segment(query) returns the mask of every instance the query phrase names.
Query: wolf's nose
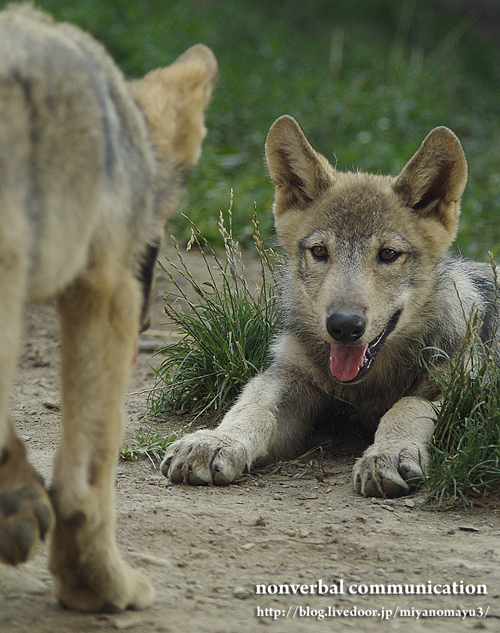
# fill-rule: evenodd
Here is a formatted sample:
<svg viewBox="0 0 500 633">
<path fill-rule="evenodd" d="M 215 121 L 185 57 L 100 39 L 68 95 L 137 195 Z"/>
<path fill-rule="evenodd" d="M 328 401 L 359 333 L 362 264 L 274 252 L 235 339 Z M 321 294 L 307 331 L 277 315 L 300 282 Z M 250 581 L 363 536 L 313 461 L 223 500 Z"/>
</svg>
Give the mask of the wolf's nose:
<svg viewBox="0 0 500 633">
<path fill-rule="evenodd" d="M 358 314 L 339 312 L 333 312 L 327 319 L 326 327 L 329 334 L 336 342 L 345 343 L 354 342 L 361 338 L 365 331 L 366 326 L 366 322 L 364 318 Z"/>
</svg>

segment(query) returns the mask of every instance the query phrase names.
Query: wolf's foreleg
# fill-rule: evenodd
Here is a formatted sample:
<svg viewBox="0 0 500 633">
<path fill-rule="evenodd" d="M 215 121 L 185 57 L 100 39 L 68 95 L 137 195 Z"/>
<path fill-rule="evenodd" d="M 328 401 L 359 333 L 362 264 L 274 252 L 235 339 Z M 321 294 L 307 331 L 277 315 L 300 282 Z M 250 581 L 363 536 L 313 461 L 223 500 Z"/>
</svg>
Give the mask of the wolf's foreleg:
<svg viewBox="0 0 500 633">
<path fill-rule="evenodd" d="M 256 462 L 262 463 L 270 460 L 283 458 L 294 454 L 312 428 L 318 414 L 324 406 L 324 396 L 311 385 L 306 376 L 301 375 L 299 371 L 275 363 L 267 370 L 249 381 L 239 398 L 215 430 L 201 430 L 177 440 L 168 448 L 161 466 L 162 473 L 176 483 L 188 483 L 196 485 L 210 484 L 225 485 L 233 481 Z"/>
<path fill-rule="evenodd" d="M 60 300 L 62 347 L 62 397 L 63 437 L 56 458 L 51 494 L 56 514 L 56 522 L 50 556 L 50 567 L 55 579 L 57 595 L 63 606 L 81 611 L 118 611 L 128 608 L 144 608 L 152 602 L 154 595 L 153 589 L 144 577 L 127 567 L 119 554 L 115 539 L 114 487 L 117 457 L 122 436 L 123 400 L 127 386 L 139 321 L 139 290 L 130 270 L 118 265 L 112 253 L 70 287 Z"/>
<path fill-rule="evenodd" d="M 408 397 L 400 400 L 382 417 L 376 432 L 374 442 L 355 463 L 353 474 L 356 491 L 364 496 L 387 497 L 401 496 L 409 493 L 412 482 L 419 478 L 427 466 L 428 458 L 428 446 L 432 438 L 436 414 L 433 406 L 429 401 L 414 397 Z"/>
</svg>

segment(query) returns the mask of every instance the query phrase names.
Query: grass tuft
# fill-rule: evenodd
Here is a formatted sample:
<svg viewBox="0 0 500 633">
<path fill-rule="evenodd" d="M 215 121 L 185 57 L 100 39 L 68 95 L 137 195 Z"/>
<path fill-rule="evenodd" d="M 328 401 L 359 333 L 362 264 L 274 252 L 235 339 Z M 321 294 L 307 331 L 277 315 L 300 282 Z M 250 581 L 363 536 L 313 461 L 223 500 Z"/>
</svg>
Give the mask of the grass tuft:
<svg viewBox="0 0 500 633">
<path fill-rule="evenodd" d="M 150 429 L 145 433 L 138 432 L 135 439 L 125 445 L 120 454 L 120 458 L 126 461 L 134 461 L 141 458 L 148 458 L 154 466 L 163 459 L 167 446 L 187 433 L 189 427 L 186 426 L 177 431 L 166 430 L 160 430 L 153 433 Z"/>
<path fill-rule="evenodd" d="M 223 259 L 208 243 L 195 225 L 191 223 L 191 236 L 187 248 L 197 247 L 206 265 L 207 280 L 200 284 L 196 281 L 183 260 L 181 251 L 173 238 L 177 251 L 178 262 L 168 259 L 162 267 L 179 292 L 167 295 L 165 311 L 175 324 L 181 337 L 179 341 L 165 346 L 157 352 L 164 359 L 156 372 L 157 382 L 149 397 L 150 409 L 155 416 L 174 412 L 203 414 L 210 411 L 215 412 L 215 421 L 225 411 L 248 380 L 267 365 L 271 340 L 275 332 L 275 301 L 272 283 L 274 276 L 272 260 L 274 253 L 264 247 L 255 213 L 253 219 L 254 242 L 261 266 L 261 286 L 254 290 L 248 286 L 238 243 L 233 239 L 232 226 L 232 197 L 227 222 L 221 212 L 218 228 L 224 245 Z M 194 299 L 185 292 L 174 273 L 179 274 L 187 281 L 193 292 Z"/>
<path fill-rule="evenodd" d="M 500 368 L 488 345 L 481 342 L 480 331 L 484 316 L 476 313 L 469 318 L 467 333 L 456 360 L 450 363 L 449 380 L 440 379 L 442 395 L 442 406 L 437 417 L 434 435 L 434 442 L 431 446 L 429 467 L 423 481 L 429 489 L 428 502 L 435 505 L 451 500 L 469 506 L 475 498 L 484 496 L 500 487 Z M 495 315 L 494 337 L 498 335 L 498 314 Z M 495 286 L 498 292 L 495 263 L 490 258 L 495 274 Z"/>
</svg>

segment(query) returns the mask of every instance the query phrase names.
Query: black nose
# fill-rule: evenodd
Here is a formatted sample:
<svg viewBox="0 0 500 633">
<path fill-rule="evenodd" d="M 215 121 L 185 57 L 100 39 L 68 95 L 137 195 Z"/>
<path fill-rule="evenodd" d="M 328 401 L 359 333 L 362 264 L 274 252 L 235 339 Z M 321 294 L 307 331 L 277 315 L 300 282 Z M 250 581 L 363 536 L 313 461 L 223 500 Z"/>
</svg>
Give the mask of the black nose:
<svg viewBox="0 0 500 633">
<path fill-rule="evenodd" d="M 343 312 L 333 312 L 327 319 L 326 327 L 329 334 L 336 342 L 345 343 L 354 342 L 361 338 L 365 331 L 366 326 L 366 322 L 364 318 L 358 314 Z"/>
</svg>

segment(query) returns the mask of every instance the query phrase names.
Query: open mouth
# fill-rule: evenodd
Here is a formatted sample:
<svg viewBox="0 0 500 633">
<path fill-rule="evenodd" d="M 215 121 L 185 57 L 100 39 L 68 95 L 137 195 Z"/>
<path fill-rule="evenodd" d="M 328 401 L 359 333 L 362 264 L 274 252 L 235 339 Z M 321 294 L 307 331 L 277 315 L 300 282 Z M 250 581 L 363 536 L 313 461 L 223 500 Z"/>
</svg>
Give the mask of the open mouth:
<svg viewBox="0 0 500 633">
<path fill-rule="evenodd" d="M 333 343 L 330 346 L 330 371 L 333 377 L 338 381 L 344 383 L 353 383 L 358 381 L 365 377 L 372 367 L 377 353 L 384 343 L 387 337 L 394 331 L 401 314 L 401 309 L 394 314 L 380 334 L 369 344 L 361 345 L 344 345 Z"/>
</svg>

